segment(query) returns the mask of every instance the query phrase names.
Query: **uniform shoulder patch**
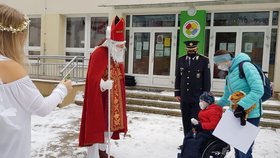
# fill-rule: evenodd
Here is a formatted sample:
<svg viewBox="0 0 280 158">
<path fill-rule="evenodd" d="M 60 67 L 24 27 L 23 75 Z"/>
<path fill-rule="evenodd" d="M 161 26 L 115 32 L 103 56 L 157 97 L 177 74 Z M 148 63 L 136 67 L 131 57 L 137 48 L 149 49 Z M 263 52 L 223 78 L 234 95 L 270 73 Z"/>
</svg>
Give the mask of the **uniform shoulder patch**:
<svg viewBox="0 0 280 158">
<path fill-rule="evenodd" d="M 199 55 L 199 56 L 209 59 L 207 56 L 200 54 Z"/>
</svg>

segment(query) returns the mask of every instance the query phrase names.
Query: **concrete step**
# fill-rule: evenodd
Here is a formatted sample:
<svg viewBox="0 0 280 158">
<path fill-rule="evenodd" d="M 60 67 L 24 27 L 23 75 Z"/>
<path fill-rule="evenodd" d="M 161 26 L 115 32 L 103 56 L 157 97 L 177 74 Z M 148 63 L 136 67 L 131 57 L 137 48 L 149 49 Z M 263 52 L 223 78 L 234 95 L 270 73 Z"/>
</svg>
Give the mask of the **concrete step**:
<svg viewBox="0 0 280 158">
<path fill-rule="evenodd" d="M 165 106 L 175 107 L 179 108 L 180 107 L 175 105 L 178 104 L 179 106 L 179 102 L 176 101 L 175 97 L 172 96 L 172 92 L 158 93 L 151 92 L 133 91 L 127 91 L 127 101 L 129 104 L 144 105 L 149 106 L 147 105 L 158 107 L 167 107 Z M 262 103 L 263 109 L 265 110 L 269 110 L 280 111 L 280 101 L 274 99 L 270 99 Z M 215 97 L 216 101 L 220 99 L 220 97 Z M 158 102 L 161 101 L 163 102 Z"/>
<path fill-rule="evenodd" d="M 152 107 L 156 107 L 172 109 L 180 109 L 180 103 L 178 102 L 165 101 L 159 100 L 146 99 L 132 98 L 127 98 L 129 97 L 126 98 L 127 104 L 136 105 L 147 106 Z"/>
<path fill-rule="evenodd" d="M 132 111 L 148 113 L 181 117 L 180 104 L 180 103 L 176 101 L 175 97 L 173 95 L 173 91 L 167 90 L 157 90 L 159 91 L 153 90 L 137 90 L 131 89 L 133 90 L 127 90 L 126 93 L 127 109 L 128 111 Z M 274 100 L 275 99 L 271 99 L 263 103 L 264 113 L 262 117 L 260 125 L 264 127 L 280 128 L 280 101 Z M 75 101 L 76 104 L 81 105 L 83 104 L 83 100 L 80 99 Z M 220 99 L 220 97 L 216 97 L 216 100 Z"/>
<path fill-rule="evenodd" d="M 146 113 L 150 113 L 163 115 L 167 115 L 172 116 L 181 117 L 181 113 L 180 110 L 174 109 L 160 108 L 152 107 L 148 107 L 136 105 L 133 105 L 127 104 L 127 110 L 129 111 L 133 111 Z M 264 127 L 279 128 L 280 128 L 280 120 L 278 119 L 273 119 L 262 117 L 261 119 L 260 126 Z"/>
</svg>

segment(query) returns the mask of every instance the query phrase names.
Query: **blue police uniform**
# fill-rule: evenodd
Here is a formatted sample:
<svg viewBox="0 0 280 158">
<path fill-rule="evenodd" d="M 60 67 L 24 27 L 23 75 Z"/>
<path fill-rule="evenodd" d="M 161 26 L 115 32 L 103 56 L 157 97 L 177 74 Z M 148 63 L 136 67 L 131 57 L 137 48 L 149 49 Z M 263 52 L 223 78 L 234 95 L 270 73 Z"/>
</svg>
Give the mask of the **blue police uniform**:
<svg viewBox="0 0 280 158">
<path fill-rule="evenodd" d="M 176 71 L 175 76 L 176 74 L 175 85 L 175 96 L 181 96 L 181 101 L 180 105 L 182 114 L 182 119 L 184 130 L 185 135 L 190 131 L 192 127 L 190 119 L 193 118 L 198 118 L 198 113 L 200 109 L 199 104 L 199 96 L 205 91 L 210 92 L 210 70 L 209 59 L 204 56 L 196 54 L 196 55 L 191 57 L 187 55 L 181 57 L 177 59 L 176 67 Z M 197 42 L 187 41 L 186 44 L 187 48 L 193 48 L 197 46 Z"/>
</svg>

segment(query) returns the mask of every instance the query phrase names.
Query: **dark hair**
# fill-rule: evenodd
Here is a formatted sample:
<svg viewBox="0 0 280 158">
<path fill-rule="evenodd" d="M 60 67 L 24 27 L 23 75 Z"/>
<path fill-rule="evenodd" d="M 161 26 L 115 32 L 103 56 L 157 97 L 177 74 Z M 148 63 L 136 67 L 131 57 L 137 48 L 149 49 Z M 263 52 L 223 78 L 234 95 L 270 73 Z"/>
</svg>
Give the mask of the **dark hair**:
<svg viewBox="0 0 280 158">
<path fill-rule="evenodd" d="M 229 54 L 233 59 L 234 57 L 233 53 L 225 50 L 217 50 L 214 55 L 215 56 L 227 54 Z"/>
</svg>

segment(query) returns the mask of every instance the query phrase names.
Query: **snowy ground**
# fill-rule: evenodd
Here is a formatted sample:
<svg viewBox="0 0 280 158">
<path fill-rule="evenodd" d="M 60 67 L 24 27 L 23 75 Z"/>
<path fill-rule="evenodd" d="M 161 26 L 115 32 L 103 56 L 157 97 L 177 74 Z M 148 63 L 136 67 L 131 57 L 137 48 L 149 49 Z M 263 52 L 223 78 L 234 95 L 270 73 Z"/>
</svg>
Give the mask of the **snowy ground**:
<svg viewBox="0 0 280 158">
<path fill-rule="evenodd" d="M 181 119 L 178 117 L 165 116 L 159 115 L 134 112 L 128 112 L 128 133 L 126 137 L 122 137 L 119 141 L 111 141 L 111 153 L 117 158 L 176 158 L 176 154 L 180 151 L 176 148 L 182 143 L 183 137 Z M 86 157 L 86 148 L 77 147 L 78 143 L 78 136 L 82 107 L 72 104 L 59 110 L 58 108 L 49 115 L 43 118 L 36 116 L 32 116 L 32 150 L 31 154 L 33 158 L 82 158 Z M 256 140 L 253 152 L 254 158 L 280 158 L 280 129 L 261 128 L 261 130 Z"/>
</svg>

